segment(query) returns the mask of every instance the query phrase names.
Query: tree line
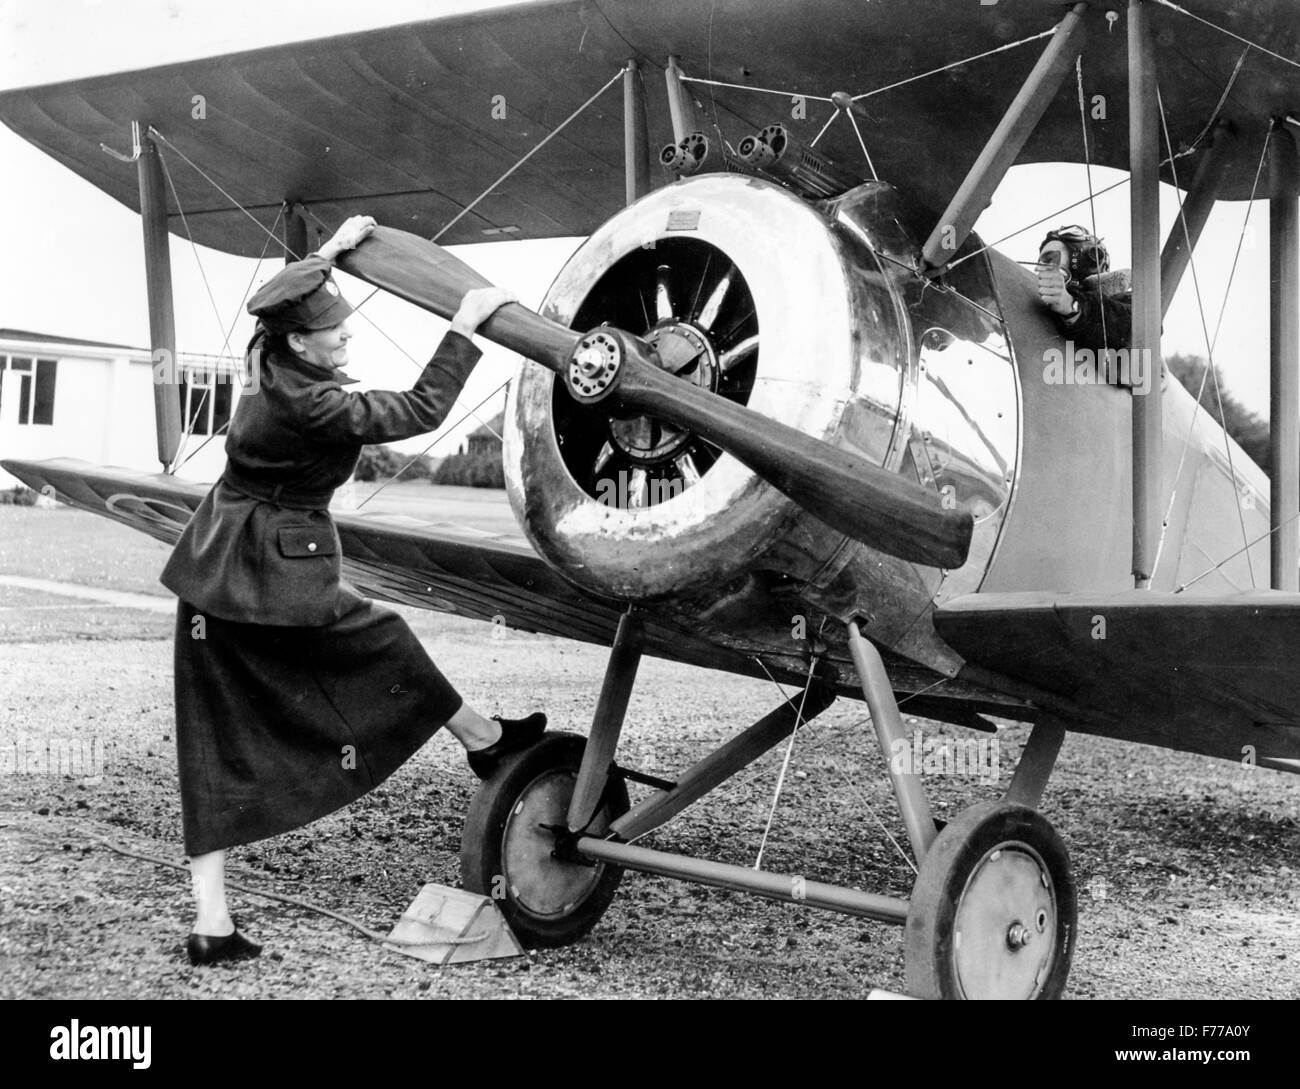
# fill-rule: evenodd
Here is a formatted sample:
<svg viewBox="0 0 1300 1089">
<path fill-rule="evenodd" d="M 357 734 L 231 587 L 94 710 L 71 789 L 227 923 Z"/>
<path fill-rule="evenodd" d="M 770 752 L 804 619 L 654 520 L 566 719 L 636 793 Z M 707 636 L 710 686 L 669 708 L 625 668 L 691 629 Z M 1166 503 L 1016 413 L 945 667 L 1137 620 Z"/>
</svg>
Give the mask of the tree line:
<svg viewBox="0 0 1300 1089">
<path fill-rule="evenodd" d="M 387 446 L 372 445 L 364 447 L 353 478 L 361 482 L 388 480 L 400 472 L 400 480 L 424 480 L 434 484 L 495 488 L 504 488 L 505 484 L 500 450 L 491 450 L 460 453 L 441 459 L 424 456 L 414 457 Z"/>
<path fill-rule="evenodd" d="M 1217 364 L 1207 378 L 1207 361 L 1200 356 L 1188 354 L 1175 354 L 1164 358 L 1168 369 L 1194 397 L 1200 394 L 1201 411 L 1206 413 L 1220 425 L 1258 466 L 1267 473 L 1271 468 L 1269 441 L 1269 422 L 1246 407 L 1227 390 L 1221 369 Z M 1216 378 L 1219 395 L 1216 396 Z"/>
</svg>

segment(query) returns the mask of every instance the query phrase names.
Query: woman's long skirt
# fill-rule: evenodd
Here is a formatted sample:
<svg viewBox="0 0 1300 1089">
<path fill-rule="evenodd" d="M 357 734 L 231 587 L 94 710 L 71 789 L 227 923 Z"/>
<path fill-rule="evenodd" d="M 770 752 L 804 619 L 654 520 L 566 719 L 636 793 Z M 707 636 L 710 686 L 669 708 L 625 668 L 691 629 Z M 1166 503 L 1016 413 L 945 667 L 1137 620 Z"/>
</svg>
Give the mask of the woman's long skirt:
<svg viewBox="0 0 1300 1089">
<path fill-rule="evenodd" d="M 175 649 L 176 731 L 185 851 L 190 857 L 261 839 L 302 826 L 355 800 L 387 778 L 460 708 L 462 700 L 399 615 L 363 599 L 340 619 L 325 627 L 278 627 L 224 621 L 179 602 Z"/>
</svg>

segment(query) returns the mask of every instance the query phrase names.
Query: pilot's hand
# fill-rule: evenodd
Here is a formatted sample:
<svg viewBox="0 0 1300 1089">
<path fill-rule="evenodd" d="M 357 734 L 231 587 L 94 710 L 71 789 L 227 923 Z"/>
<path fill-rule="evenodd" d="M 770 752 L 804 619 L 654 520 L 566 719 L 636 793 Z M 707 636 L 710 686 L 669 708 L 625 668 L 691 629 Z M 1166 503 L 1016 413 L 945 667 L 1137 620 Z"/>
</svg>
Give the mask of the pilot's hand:
<svg viewBox="0 0 1300 1089">
<path fill-rule="evenodd" d="M 482 323 L 503 305 L 518 302 L 517 296 L 507 289 L 496 286 L 470 290 L 464 297 L 451 323 L 451 330 L 470 338 Z"/>
<path fill-rule="evenodd" d="M 1037 267 L 1038 289 L 1041 301 L 1056 313 L 1066 317 L 1075 312 L 1076 306 L 1075 300 L 1066 289 L 1067 277 L 1065 270 L 1056 265 L 1040 264 Z"/>
<path fill-rule="evenodd" d="M 338 229 L 330 240 L 320 247 L 317 253 L 328 260 L 334 260 L 338 253 L 355 248 L 376 228 L 376 222 L 374 217 L 363 215 L 349 217 Z"/>
</svg>

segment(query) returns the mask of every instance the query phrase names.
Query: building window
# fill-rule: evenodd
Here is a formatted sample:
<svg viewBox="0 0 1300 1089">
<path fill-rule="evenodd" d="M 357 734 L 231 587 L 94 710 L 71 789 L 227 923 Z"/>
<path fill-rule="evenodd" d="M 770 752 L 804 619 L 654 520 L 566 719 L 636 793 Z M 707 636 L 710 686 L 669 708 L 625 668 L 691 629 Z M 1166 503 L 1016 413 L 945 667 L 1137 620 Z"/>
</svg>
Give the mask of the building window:
<svg viewBox="0 0 1300 1089">
<path fill-rule="evenodd" d="M 183 425 L 191 434 L 204 435 L 210 434 L 210 420 L 212 412 L 211 384 L 206 374 L 200 369 L 183 366 L 180 377 L 179 389 Z"/>
<path fill-rule="evenodd" d="M 54 408 L 58 360 L 11 357 L 7 360 L 9 369 L 19 376 L 18 391 L 18 425 L 52 425 L 54 421 Z"/>
<path fill-rule="evenodd" d="M 210 359 L 181 361 L 178 389 L 180 398 L 183 425 L 193 435 L 210 435 L 222 429 L 230 421 L 232 405 L 232 387 L 236 377 L 233 370 Z"/>
</svg>

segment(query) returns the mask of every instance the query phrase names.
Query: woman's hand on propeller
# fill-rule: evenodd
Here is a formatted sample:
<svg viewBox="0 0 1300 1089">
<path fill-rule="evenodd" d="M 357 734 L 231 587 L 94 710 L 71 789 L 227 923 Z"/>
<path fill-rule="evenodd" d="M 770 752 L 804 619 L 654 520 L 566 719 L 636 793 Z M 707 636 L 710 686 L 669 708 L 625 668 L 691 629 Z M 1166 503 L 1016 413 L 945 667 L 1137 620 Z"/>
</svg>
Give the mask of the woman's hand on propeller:
<svg viewBox="0 0 1300 1089">
<path fill-rule="evenodd" d="M 358 215 L 348 218 L 337 230 L 331 239 L 321 246 L 317 253 L 328 260 L 333 261 L 339 253 L 353 249 L 361 243 L 376 228 L 376 221 L 372 216 Z"/>
<path fill-rule="evenodd" d="M 467 337 L 472 337 L 480 325 L 502 306 L 519 301 L 517 296 L 507 289 L 494 286 L 470 290 L 466 293 L 451 323 L 451 330 Z"/>
</svg>

